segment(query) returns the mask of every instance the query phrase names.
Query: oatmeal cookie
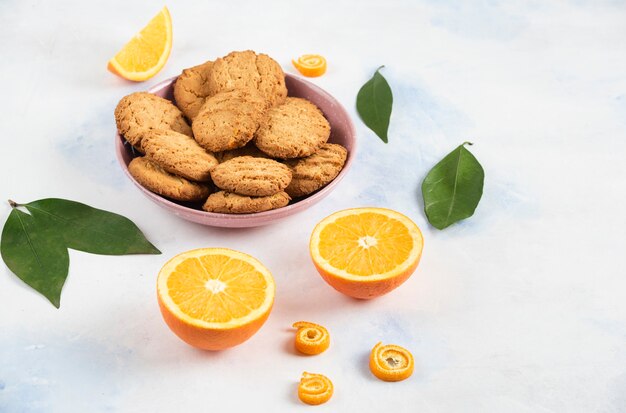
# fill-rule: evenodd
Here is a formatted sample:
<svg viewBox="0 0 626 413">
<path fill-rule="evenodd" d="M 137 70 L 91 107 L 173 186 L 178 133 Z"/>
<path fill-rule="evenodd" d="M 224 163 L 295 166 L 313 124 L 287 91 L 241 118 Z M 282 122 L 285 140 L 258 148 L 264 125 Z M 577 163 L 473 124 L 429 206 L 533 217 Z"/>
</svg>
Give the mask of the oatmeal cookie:
<svg viewBox="0 0 626 413">
<path fill-rule="evenodd" d="M 243 156 L 234 158 L 215 167 L 211 172 L 211 176 L 214 183 L 218 188 L 241 195 L 257 196 L 268 196 L 283 191 L 290 183 L 292 176 L 291 170 L 286 166 L 274 160 L 247 156 Z"/>
<path fill-rule="evenodd" d="M 253 51 L 236 51 L 216 60 L 209 75 L 209 88 L 211 95 L 221 92 L 236 89 L 256 89 L 262 97 L 268 101 L 270 106 L 274 106 L 283 103 L 287 95 L 284 72 L 278 63 L 270 57 L 264 54 L 257 54 Z"/>
<path fill-rule="evenodd" d="M 291 182 L 285 190 L 291 197 L 299 197 L 307 195 L 323 187 L 335 179 L 343 167 L 347 158 L 347 150 L 340 144 L 325 144 L 314 154 L 304 158 L 285 161 L 285 164 L 291 169 L 293 177 Z"/>
<path fill-rule="evenodd" d="M 144 137 L 156 130 L 172 130 L 192 137 L 192 131 L 185 119 L 182 112 L 173 104 L 168 100 L 147 92 L 136 92 L 122 98 L 118 104 L 114 112 L 117 127 L 120 134 L 132 145 L 136 148 L 142 151 L 141 142 Z"/>
<path fill-rule="evenodd" d="M 312 103 L 305 99 L 289 97 L 284 104 L 270 109 L 264 122 L 256 133 L 254 142 L 258 148 L 272 157 L 284 159 L 306 157 L 316 152 L 328 139 L 330 135 L 330 125 L 320 110 Z"/>
<path fill-rule="evenodd" d="M 185 69 L 183 71 L 174 84 L 174 90 L 173 92 L 176 104 L 186 117 L 191 121 L 196 117 L 206 99 L 210 94 L 208 83 L 208 76 L 213 66 L 213 61 L 208 61 L 200 65 Z"/>
<path fill-rule="evenodd" d="M 278 208 L 285 206 L 289 203 L 290 197 L 284 192 L 280 192 L 273 195 L 261 197 L 253 197 L 235 194 L 224 191 L 220 191 L 210 195 L 207 199 L 203 206 L 203 210 L 210 212 L 223 213 L 240 214 L 261 212 Z"/>
<path fill-rule="evenodd" d="M 155 163 L 144 157 L 139 157 L 133 159 L 128 166 L 128 170 L 135 180 L 145 188 L 160 195 L 176 200 L 183 201 L 201 201 L 207 198 L 210 192 L 210 188 L 206 185 L 201 184 L 189 181 L 187 179 L 173 175 L 163 169 Z"/>
<path fill-rule="evenodd" d="M 171 131 L 158 131 L 142 139 L 142 146 L 147 158 L 156 163 L 170 173 L 195 181 L 203 182 L 210 181 L 210 172 L 212 168 L 218 164 L 217 159 L 198 144 L 193 138 L 177 132 Z"/>
<path fill-rule="evenodd" d="M 264 117 L 267 109 L 267 102 L 254 91 L 240 90 L 233 90 L 219 93 L 207 99 L 192 125 L 194 137 L 201 146 L 212 152 L 217 152 L 239 148 L 245 146 L 253 137 Z"/>
</svg>

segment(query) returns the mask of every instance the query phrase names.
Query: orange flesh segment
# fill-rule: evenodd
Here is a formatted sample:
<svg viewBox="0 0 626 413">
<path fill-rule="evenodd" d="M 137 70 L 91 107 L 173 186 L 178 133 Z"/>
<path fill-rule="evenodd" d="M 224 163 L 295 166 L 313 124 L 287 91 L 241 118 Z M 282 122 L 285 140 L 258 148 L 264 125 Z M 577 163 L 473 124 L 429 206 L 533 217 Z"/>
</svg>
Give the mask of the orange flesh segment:
<svg viewBox="0 0 626 413">
<path fill-rule="evenodd" d="M 167 281 L 169 295 L 180 311 L 193 318 L 212 323 L 222 323 L 246 316 L 252 311 L 261 307 L 265 300 L 267 283 L 263 275 L 248 263 L 241 260 L 223 255 L 209 255 L 198 258 L 193 256 L 181 262 L 170 275 Z"/>
<path fill-rule="evenodd" d="M 385 273 L 394 269 L 408 258 L 413 248 L 413 238 L 404 224 L 397 220 L 382 214 L 369 212 L 361 214 L 342 217 L 327 225 L 320 234 L 319 252 L 321 257 L 328 261 L 333 267 L 343 269 L 351 274 L 365 276 Z"/>
</svg>

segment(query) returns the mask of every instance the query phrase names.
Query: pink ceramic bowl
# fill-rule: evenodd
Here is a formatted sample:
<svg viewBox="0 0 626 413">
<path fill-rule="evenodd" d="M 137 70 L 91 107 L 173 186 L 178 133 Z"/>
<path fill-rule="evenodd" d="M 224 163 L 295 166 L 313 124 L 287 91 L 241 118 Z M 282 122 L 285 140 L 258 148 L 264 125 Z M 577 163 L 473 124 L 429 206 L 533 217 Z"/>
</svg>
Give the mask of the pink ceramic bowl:
<svg viewBox="0 0 626 413">
<path fill-rule="evenodd" d="M 299 199 L 287 206 L 277 209 L 263 212 L 248 214 L 226 214 L 206 212 L 200 209 L 198 205 L 193 206 L 167 199 L 144 188 L 131 176 L 128 170 L 128 165 L 134 156 L 129 145 L 125 144 L 125 140 L 117 133 L 115 139 L 115 148 L 118 160 L 123 170 L 131 181 L 135 184 L 144 195 L 157 204 L 184 219 L 205 225 L 220 227 L 254 227 L 268 224 L 302 211 L 323 199 L 336 187 L 348 171 L 354 160 L 356 145 L 356 134 L 354 126 L 346 110 L 338 101 L 325 91 L 313 84 L 290 74 L 286 74 L 286 83 L 289 96 L 306 98 L 317 105 L 322 111 L 331 125 L 331 133 L 329 142 L 343 145 L 348 151 L 348 157 L 343 169 L 331 183 L 307 197 Z M 173 101 L 173 90 L 172 85 L 176 78 L 172 78 L 159 83 L 148 91 Z"/>
</svg>

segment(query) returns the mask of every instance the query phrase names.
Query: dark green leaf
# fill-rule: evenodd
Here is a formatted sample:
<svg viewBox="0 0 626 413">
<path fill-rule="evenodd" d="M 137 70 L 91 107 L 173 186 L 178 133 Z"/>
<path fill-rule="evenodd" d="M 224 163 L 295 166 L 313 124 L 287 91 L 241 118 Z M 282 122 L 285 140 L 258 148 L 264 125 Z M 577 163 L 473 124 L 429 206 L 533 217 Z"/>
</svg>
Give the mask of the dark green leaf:
<svg viewBox="0 0 626 413">
<path fill-rule="evenodd" d="M 393 100 L 392 92 L 385 78 L 379 72 L 383 65 L 377 70 L 372 78 L 362 86 L 358 93 L 356 105 L 358 113 L 365 124 L 378 135 L 381 140 L 386 143 L 388 142 L 388 130 L 390 118 L 392 110 Z"/>
<path fill-rule="evenodd" d="M 146 254 L 160 254 L 159 250 L 150 243 L 135 224 L 129 219 L 117 214 L 94 208 L 84 204 L 64 199 L 49 198 L 32 202 L 24 205 L 33 216 L 43 221 L 48 219 L 55 227 L 58 232 L 63 238 L 66 247 L 86 252 L 104 255 Z"/>
<path fill-rule="evenodd" d="M 10 214 L 3 229 L 0 244 L 0 249 L 2 257 L 8 268 L 27 284 L 46 297 L 55 307 L 59 308 L 61 291 L 68 273 L 69 263 L 68 252 L 61 239 L 57 236 L 54 229 L 46 221 L 42 222 L 36 218 L 24 212 L 14 208 Z"/>
<path fill-rule="evenodd" d="M 472 216 L 482 196 L 484 179 L 484 170 L 476 158 L 465 148 L 465 144 L 472 144 L 467 142 L 455 149 L 432 168 L 422 183 L 422 190 L 425 212 L 430 223 L 438 229 L 443 229 L 456 222 Z"/>
</svg>

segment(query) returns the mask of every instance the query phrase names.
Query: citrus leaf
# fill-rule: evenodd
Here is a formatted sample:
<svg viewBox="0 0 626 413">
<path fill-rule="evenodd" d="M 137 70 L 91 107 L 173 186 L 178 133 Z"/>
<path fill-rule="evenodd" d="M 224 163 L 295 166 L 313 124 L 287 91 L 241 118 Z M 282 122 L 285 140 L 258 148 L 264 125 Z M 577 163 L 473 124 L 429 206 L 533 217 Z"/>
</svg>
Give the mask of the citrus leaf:
<svg viewBox="0 0 626 413">
<path fill-rule="evenodd" d="M 81 203 L 64 199 L 49 198 L 31 202 L 24 205 L 33 216 L 43 221 L 49 221 L 64 240 L 64 244 L 68 248 L 101 255 L 152 254 L 160 254 L 159 250 L 148 241 L 136 225 L 129 219 L 117 214 L 91 207 Z"/>
<path fill-rule="evenodd" d="M 422 192 L 424 200 L 424 207 L 427 218 L 432 225 L 440 230 L 446 228 L 454 223 L 472 216 L 482 196 L 484 180 L 484 170 L 472 153 L 465 148 L 466 144 L 472 143 L 466 142 L 457 147 L 430 170 L 422 184 Z"/>
<path fill-rule="evenodd" d="M 29 214 L 14 208 L 11 212 L 4 226 L 0 242 L 0 251 L 4 261 L 11 271 L 27 284 L 47 298 L 55 307 L 59 308 L 61 291 L 68 273 L 69 263 L 68 252 L 61 239 L 56 235 L 54 230 L 47 221 L 42 222 Z"/>
<path fill-rule="evenodd" d="M 383 142 L 388 143 L 388 130 L 390 118 L 392 110 L 393 100 L 392 92 L 385 78 L 379 72 L 383 66 L 380 66 L 371 79 L 364 84 L 358 92 L 356 105 L 359 115 L 363 121 Z"/>
</svg>

